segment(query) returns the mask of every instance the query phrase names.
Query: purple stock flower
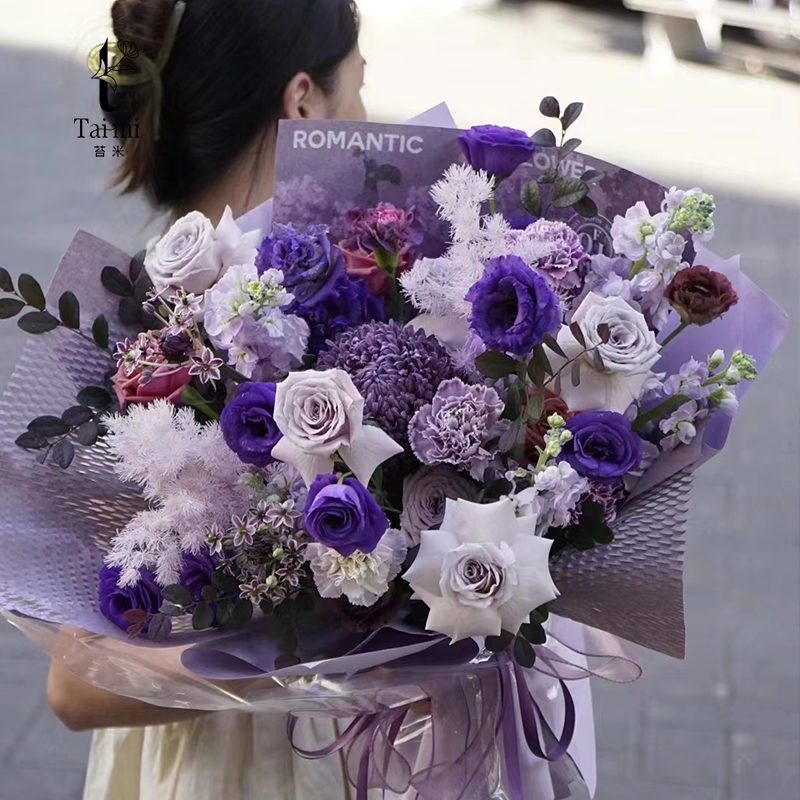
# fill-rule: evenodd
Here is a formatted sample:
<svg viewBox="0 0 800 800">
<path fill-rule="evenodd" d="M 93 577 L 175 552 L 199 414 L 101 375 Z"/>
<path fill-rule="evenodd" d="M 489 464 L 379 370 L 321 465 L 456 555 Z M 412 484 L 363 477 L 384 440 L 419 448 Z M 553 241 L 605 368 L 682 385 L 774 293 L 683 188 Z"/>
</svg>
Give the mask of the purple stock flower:
<svg viewBox="0 0 800 800">
<path fill-rule="evenodd" d="M 104 566 L 99 572 L 98 599 L 98 608 L 103 615 L 123 631 L 127 631 L 129 624 L 124 618 L 126 611 L 139 610 L 152 614 L 158 614 L 162 601 L 161 590 L 152 572 L 144 569 L 139 570 L 140 580 L 134 586 L 118 587 L 121 571 L 118 567 Z"/>
<path fill-rule="evenodd" d="M 321 353 L 317 365 L 318 369 L 341 369 L 348 373 L 365 401 L 364 417 L 374 421 L 401 445 L 406 440 L 408 425 L 416 410 L 432 399 L 440 382 L 454 376 L 454 367 L 446 350 L 436 338 L 418 330 L 395 323 L 372 322 L 342 334 Z"/>
<path fill-rule="evenodd" d="M 229 448 L 237 454 L 242 462 L 262 468 L 273 462 L 272 449 L 282 437 L 273 417 L 276 389 L 276 384 L 249 382 L 239 386 L 236 395 L 226 406 L 221 415 L 220 425 L 225 441 Z"/>
<path fill-rule="evenodd" d="M 413 452 L 423 464 L 434 464 L 447 463 L 482 475 L 482 470 L 492 459 L 492 455 L 484 446 L 496 432 L 496 428 L 504 409 L 504 404 L 495 390 L 485 386 L 470 386 L 456 378 L 441 384 L 431 404 L 423 406 L 415 415 L 409 427 L 409 441 Z"/>
<path fill-rule="evenodd" d="M 528 160 L 534 152 L 535 148 L 529 136 L 523 131 L 515 129 L 490 125 L 474 127 L 458 136 L 458 140 L 467 161 L 475 170 L 484 170 L 491 175 L 501 180 L 509 177 L 520 165 Z"/>
<path fill-rule="evenodd" d="M 368 322 L 385 320 L 385 305 L 382 299 L 370 292 L 365 281 L 345 274 L 339 277 L 330 294 L 323 301 L 310 304 L 294 302 L 289 311 L 307 322 L 311 332 L 306 351 L 316 356 L 328 341 L 334 341 L 339 334 Z"/>
<path fill-rule="evenodd" d="M 371 553 L 390 526 L 388 519 L 368 490 L 356 478 L 346 478 L 342 484 L 336 475 L 320 475 L 310 487 L 306 507 L 305 528 L 316 541 L 339 552 L 342 556 L 350 556 L 357 550 L 366 553 Z"/>
<path fill-rule="evenodd" d="M 487 265 L 483 278 L 473 285 L 465 299 L 472 303 L 470 327 L 488 347 L 522 357 L 528 355 L 542 341 L 545 334 L 557 334 L 561 323 L 560 301 L 548 286 L 546 281 L 529 267 L 518 256 L 502 256 L 491 260 Z"/>
<path fill-rule="evenodd" d="M 348 231 L 348 236 L 343 245 L 350 250 L 372 253 L 379 249 L 398 255 L 405 249 L 420 245 L 424 235 L 416 219 L 416 213 L 413 208 L 407 211 L 396 207 L 390 203 L 381 203 L 376 207 L 365 210 L 355 210 L 348 212 L 346 219 Z"/>
<path fill-rule="evenodd" d="M 202 589 L 212 583 L 212 576 L 217 567 L 217 561 L 213 556 L 201 553 L 200 554 L 184 553 L 183 558 L 183 564 L 178 582 L 190 591 L 195 601 L 200 601 Z"/>
<path fill-rule="evenodd" d="M 283 286 L 294 295 L 297 302 L 312 306 L 331 295 L 338 280 L 345 272 L 344 258 L 340 250 L 331 244 L 326 226 L 320 225 L 312 226 L 302 235 L 290 225 L 275 224 L 272 235 L 264 239 L 260 247 L 256 261 L 258 272 L 262 274 L 271 268 L 282 270 L 284 277 Z"/>
<path fill-rule="evenodd" d="M 642 441 L 632 430 L 630 421 L 621 414 L 609 411 L 586 411 L 575 415 L 567 422 L 566 427 L 574 437 L 563 446 L 561 459 L 567 461 L 581 476 L 600 481 L 611 481 L 619 479 L 640 465 L 642 450 Z"/>
</svg>

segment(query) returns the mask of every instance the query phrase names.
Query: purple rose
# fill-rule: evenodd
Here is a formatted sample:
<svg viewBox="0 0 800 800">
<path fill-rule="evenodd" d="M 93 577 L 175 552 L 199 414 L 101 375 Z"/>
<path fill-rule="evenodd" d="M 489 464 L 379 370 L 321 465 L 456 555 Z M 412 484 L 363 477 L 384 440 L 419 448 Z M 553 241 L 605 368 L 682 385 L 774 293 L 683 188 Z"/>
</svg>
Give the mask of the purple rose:
<svg viewBox="0 0 800 800">
<path fill-rule="evenodd" d="M 239 386 L 236 395 L 226 406 L 220 418 L 220 425 L 225 441 L 229 448 L 237 454 L 242 462 L 262 468 L 273 462 L 272 449 L 282 437 L 273 417 L 276 391 L 275 383 L 266 383 L 248 382 Z"/>
<path fill-rule="evenodd" d="M 140 579 L 135 586 L 118 587 L 121 571 L 118 567 L 103 566 L 99 574 L 98 597 L 98 607 L 101 613 L 123 631 L 127 631 L 129 624 L 124 618 L 126 611 L 139 610 L 152 614 L 158 614 L 162 601 L 161 589 L 150 571 L 143 569 L 139 570 Z"/>
<path fill-rule="evenodd" d="M 349 556 L 357 550 L 366 553 L 371 553 L 390 526 L 388 519 L 368 490 L 356 478 L 347 478 L 342 484 L 336 475 L 321 475 L 314 482 L 309 490 L 306 506 L 305 527 L 309 534 L 318 542 L 338 551 L 342 556 Z"/>
<path fill-rule="evenodd" d="M 535 149 L 530 137 L 523 131 L 510 128 L 488 125 L 474 127 L 459 135 L 458 139 L 467 161 L 475 170 L 483 170 L 500 180 L 510 177 L 521 164 L 529 160 Z"/>
<path fill-rule="evenodd" d="M 530 268 L 518 256 L 502 256 L 489 261 L 482 279 L 472 286 L 466 297 L 467 301 L 472 303 L 471 328 L 488 348 L 496 349 L 520 357 L 526 356 L 542 341 L 545 334 L 557 335 L 561 324 L 561 311 L 558 299 L 548 286 L 547 282 Z"/>
<path fill-rule="evenodd" d="M 183 553 L 183 564 L 178 582 L 190 591 L 195 601 L 200 602 L 202 589 L 212 584 L 212 576 L 217 566 L 215 558 L 209 554 L 201 553 L 196 555 L 191 553 Z"/>
<path fill-rule="evenodd" d="M 294 294 L 296 301 L 311 306 L 326 298 L 333 292 L 336 281 L 345 273 L 345 262 L 342 252 L 331 244 L 326 226 L 310 226 L 306 234 L 300 234 L 290 225 L 275 225 L 271 236 L 264 239 L 259 249 L 256 265 L 260 275 L 272 268 L 282 271 L 284 276 L 284 287 Z"/>
<path fill-rule="evenodd" d="M 610 481 L 619 479 L 639 466 L 642 453 L 642 440 L 632 432 L 631 423 L 621 414 L 609 411 L 588 411 L 577 414 L 567 422 L 566 427 L 573 435 L 572 440 L 565 444 L 562 451 L 562 459 L 567 461 L 580 475 L 599 481 Z"/>
</svg>

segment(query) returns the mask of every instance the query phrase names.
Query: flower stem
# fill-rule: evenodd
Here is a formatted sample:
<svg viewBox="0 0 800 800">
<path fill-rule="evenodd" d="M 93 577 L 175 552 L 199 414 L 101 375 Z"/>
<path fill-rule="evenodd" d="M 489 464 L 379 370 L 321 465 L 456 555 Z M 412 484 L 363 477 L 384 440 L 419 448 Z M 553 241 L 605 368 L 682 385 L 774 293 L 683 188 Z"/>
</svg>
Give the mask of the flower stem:
<svg viewBox="0 0 800 800">
<path fill-rule="evenodd" d="M 629 280 L 631 280 L 638 274 L 643 271 L 646 267 L 646 255 L 637 261 L 632 263 L 629 273 Z"/>
<path fill-rule="evenodd" d="M 639 433 L 650 422 L 664 417 L 670 414 L 690 399 L 683 394 L 677 394 L 666 399 L 645 414 L 639 414 L 633 423 L 632 428 L 634 432 Z"/>
<path fill-rule="evenodd" d="M 678 327 L 664 339 L 661 343 L 661 348 L 664 348 L 675 338 L 684 330 L 688 327 L 691 323 L 687 321 L 682 321 Z"/>
</svg>

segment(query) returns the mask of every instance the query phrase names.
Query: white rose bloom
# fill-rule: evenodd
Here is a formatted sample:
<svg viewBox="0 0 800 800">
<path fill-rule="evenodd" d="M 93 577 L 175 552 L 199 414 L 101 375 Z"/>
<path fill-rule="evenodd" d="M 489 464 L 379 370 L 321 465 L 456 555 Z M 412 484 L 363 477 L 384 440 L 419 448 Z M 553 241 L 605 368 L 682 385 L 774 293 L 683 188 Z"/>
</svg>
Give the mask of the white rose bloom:
<svg viewBox="0 0 800 800">
<path fill-rule="evenodd" d="M 638 399 L 651 368 L 660 359 L 660 347 L 657 343 L 655 333 L 649 329 L 643 314 L 619 297 L 603 297 L 590 292 L 573 315 L 572 321 L 579 324 L 589 349 L 596 348 L 603 360 L 604 370 L 598 370 L 591 354 L 581 360 L 581 380 L 579 386 L 573 386 L 568 375 L 562 381 L 561 395 L 572 412 L 599 409 L 624 413 L 630 404 Z M 558 342 L 568 359 L 577 356 L 583 349 L 571 332 L 569 326 L 564 325 L 558 336 Z M 608 325 L 610 332 L 610 341 L 603 343 L 597 328 L 602 324 Z M 565 359 L 555 354 L 550 354 L 551 365 L 556 369 L 564 365 Z"/>
<path fill-rule="evenodd" d="M 298 470 L 309 487 L 319 474 L 330 474 L 333 470 L 333 453 L 338 453 L 362 484 L 367 485 L 377 466 L 392 456 L 403 452 L 403 448 L 379 428 L 363 424 L 364 401 L 349 375 L 341 369 L 290 373 L 286 379 L 277 385 L 274 420 L 284 436 L 272 450 L 273 458 L 290 464 Z"/>
<path fill-rule="evenodd" d="M 237 264 L 253 264 L 256 256 L 256 249 L 260 240 L 260 230 L 243 234 L 234 221 L 231 210 L 227 207 L 217 228 L 200 212 L 192 212 L 175 222 L 166 235 L 150 246 L 145 258 L 145 268 L 155 287 L 160 291 L 174 287 L 199 295 L 214 285 L 230 266 Z"/>
<path fill-rule="evenodd" d="M 430 610 L 426 628 L 449 636 L 454 641 L 475 636 L 498 636 L 503 629 L 515 634 L 534 609 L 556 598 L 558 593 L 549 571 L 549 553 L 553 541 L 536 536 L 536 516 L 516 517 L 514 502 L 506 498 L 492 504 L 482 505 L 463 500 L 447 500 L 446 513 L 439 531 L 422 531 L 420 549 L 414 563 L 404 576 L 415 592 L 415 598 L 424 601 Z"/>
<path fill-rule="evenodd" d="M 407 551 L 404 535 L 399 531 L 389 529 L 383 536 L 375 549 L 369 554 L 357 551 L 346 557 L 331 548 L 319 543 L 312 543 L 305 547 L 319 595 L 324 598 L 337 598 L 343 595 L 354 605 L 368 607 L 377 602 L 389 589 L 389 583 L 396 578 L 404 562 Z"/>
</svg>

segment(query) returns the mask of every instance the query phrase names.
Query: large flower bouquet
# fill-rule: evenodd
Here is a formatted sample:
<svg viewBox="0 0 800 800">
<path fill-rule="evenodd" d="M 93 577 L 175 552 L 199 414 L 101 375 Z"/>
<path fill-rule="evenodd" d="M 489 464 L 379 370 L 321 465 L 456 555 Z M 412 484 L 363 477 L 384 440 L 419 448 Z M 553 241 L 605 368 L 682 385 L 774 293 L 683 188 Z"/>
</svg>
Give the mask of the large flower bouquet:
<svg viewBox="0 0 800 800">
<path fill-rule="evenodd" d="M 569 221 L 596 217 L 595 171 L 566 178 L 561 164 L 580 142 L 565 135 L 582 110 L 546 97 L 540 110 L 560 122 L 560 144 L 550 129 L 527 133 L 488 126 L 459 134 L 465 162 L 453 164 L 430 190 L 451 242 L 441 258 L 420 258 L 421 212 L 391 205 L 351 209 L 342 218 L 346 237 L 332 242 L 328 227 L 280 225 L 244 233 L 227 210 L 217 227 L 197 211 L 176 222 L 165 236 L 133 259 L 82 233 L 75 240 L 46 298 L 33 278 L 0 272 L 0 315 L 41 338 L 26 350 L 3 406 L 3 508 L 0 601 L 18 625 L 91 681 L 151 702 L 207 708 L 248 707 L 346 715 L 356 719 L 333 746 L 312 752 L 302 747 L 295 717 L 288 730 L 302 753 L 314 757 L 346 747 L 361 798 L 370 786 L 434 797 L 487 796 L 502 783 L 514 798 L 530 797 L 536 764 L 575 763 L 587 779 L 586 755 L 576 749 L 576 729 L 591 727 L 576 709 L 577 686 L 590 674 L 636 677 L 636 669 L 607 637 L 569 622 L 570 618 L 675 655 L 683 655 L 682 544 L 691 471 L 720 446 L 742 391 L 783 335 L 781 315 L 737 269 L 704 249 L 714 232 L 712 196 L 671 188 L 656 209 L 640 201 L 612 221 L 613 253 L 593 253 Z M 554 169 L 522 184 L 519 221 L 497 212 L 496 195 L 538 149 L 552 153 Z M 606 666 L 591 669 L 586 655 L 606 657 Z M 91 632 L 56 633 L 55 623 Z M 440 745 L 419 748 L 427 735 Z"/>
</svg>

